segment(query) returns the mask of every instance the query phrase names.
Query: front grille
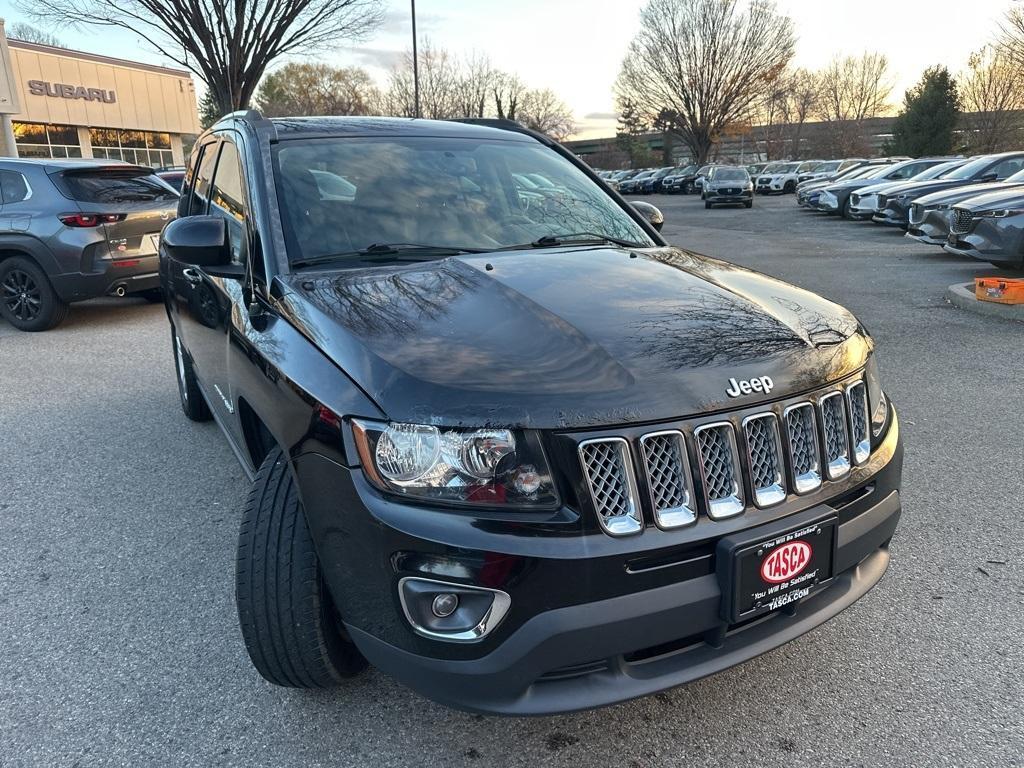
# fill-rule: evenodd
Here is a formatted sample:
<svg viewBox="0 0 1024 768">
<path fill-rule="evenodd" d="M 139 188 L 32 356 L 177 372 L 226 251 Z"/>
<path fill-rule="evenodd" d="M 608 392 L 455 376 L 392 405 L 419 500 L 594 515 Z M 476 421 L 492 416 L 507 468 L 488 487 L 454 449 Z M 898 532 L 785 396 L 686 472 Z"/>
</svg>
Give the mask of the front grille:
<svg viewBox="0 0 1024 768">
<path fill-rule="evenodd" d="M 689 474 L 684 435 L 677 430 L 646 434 L 640 438 L 644 466 L 656 524 L 662 528 L 669 529 L 684 526 L 696 521 L 696 510 L 692 496 L 692 484 Z"/>
<path fill-rule="evenodd" d="M 876 208 L 879 210 L 886 208 L 889 199 L 887 195 L 879 194 L 877 197 Z"/>
<path fill-rule="evenodd" d="M 718 423 L 699 427 L 694 431 L 705 496 L 709 516 L 713 519 L 723 519 L 741 513 L 744 507 L 739 479 L 739 464 L 734 431 L 731 423 Z"/>
<path fill-rule="evenodd" d="M 849 387 L 846 392 L 850 413 L 850 424 L 853 441 L 853 454 L 854 462 L 858 465 L 863 464 L 867 459 L 870 453 L 870 422 L 868 414 L 868 404 L 866 388 L 863 382 L 857 382 Z"/>
<path fill-rule="evenodd" d="M 815 489 L 822 484 L 814 407 L 809 403 L 802 403 L 789 407 L 785 413 L 789 454 L 793 470 L 794 488 L 797 493 L 806 493 Z"/>
<path fill-rule="evenodd" d="M 960 208 L 953 208 L 950 217 L 950 232 L 954 234 L 965 234 L 970 231 L 973 220 L 973 215 L 971 211 Z"/>
<path fill-rule="evenodd" d="M 767 507 L 785 500 L 784 470 L 777 419 L 773 413 L 754 415 L 744 420 L 744 428 L 751 481 L 755 503 L 760 507 Z"/>
<path fill-rule="evenodd" d="M 618 536 L 639 532 L 642 527 L 642 519 L 639 508 L 628 443 L 623 438 L 604 438 L 584 442 L 579 445 L 580 458 L 595 509 L 602 528 L 611 535 Z"/>
<path fill-rule="evenodd" d="M 853 192 L 850 197 L 851 206 L 857 206 L 859 203 L 861 198 L 859 194 Z"/>
<path fill-rule="evenodd" d="M 912 203 L 909 214 L 909 222 L 913 224 L 918 224 L 924 221 L 925 217 L 925 207 L 919 203 Z"/>
<path fill-rule="evenodd" d="M 697 523 L 701 514 L 718 521 L 743 513 L 749 503 L 761 509 L 783 502 L 789 493 L 808 494 L 821 487 L 824 481 L 837 481 L 869 461 L 871 448 L 870 406 L 864 381 L 856 380 L 842 388 L 832 387 L 800 401 L 768 406 L 741 419 L 723 416 L 720 421 L 640 433 L 631 431 L 630 440 L 620 436 L 604 436 L 578 442 L 578 454 L 587 490 L 602 529 L 613 537 L 641 533 L 645 524 L 643 508 L 647 507 L 647 521 L 667 530 Z M 743 459 L 741 463 L 739 442 L 742 438 Z"/>
<path fill-rule="evenodd" d="M 850 468 L 846 410 L 844 406 L 842 394 L 838 392 L 834 392 L 827 395 L 820 400 L 820 405 L 824 443 L 826 469 L 829 479 L 837 479 L 847 473 Z"/>
<path fill-rule="evenodd" d="M 758 184 L 761 185 L 769 185 L 771 182 L 771 177 L 762 177 L 758 179 Z"/>
</svg>

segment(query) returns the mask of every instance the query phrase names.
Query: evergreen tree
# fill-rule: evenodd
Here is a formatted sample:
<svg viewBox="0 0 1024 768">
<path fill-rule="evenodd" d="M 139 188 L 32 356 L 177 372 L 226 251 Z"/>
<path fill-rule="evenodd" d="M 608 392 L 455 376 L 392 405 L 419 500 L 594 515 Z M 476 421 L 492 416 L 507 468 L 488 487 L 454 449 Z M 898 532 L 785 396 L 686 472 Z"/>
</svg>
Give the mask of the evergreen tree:
<svg viewBox="0 0 1024 768">
<path fill-rule="evenodd" d="M 918 84 L 906 92 L 903 109 L 896 119 L 891 147 L 894 153 L 910 155 L 914 157 L 949 154 L 954 144 L 953 133 L 957 125 L 960 113 L 960 99 L 956 82 L 944 66 L 935 66 L 926 70 Z"/>
</svg>

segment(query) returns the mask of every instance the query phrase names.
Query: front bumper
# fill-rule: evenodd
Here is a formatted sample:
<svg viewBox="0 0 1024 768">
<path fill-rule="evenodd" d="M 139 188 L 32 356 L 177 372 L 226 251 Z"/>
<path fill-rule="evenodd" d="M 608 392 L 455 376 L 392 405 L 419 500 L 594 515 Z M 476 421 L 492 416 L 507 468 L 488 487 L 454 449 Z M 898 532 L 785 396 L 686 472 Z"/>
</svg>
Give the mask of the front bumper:
<svg viewBox="0 0 1024 768">
<path fill-rule="evenodd" d="M 837 197 L 831 193 L 823 192 L 818 197 L 817 201 L 813 207 L 819 211 L 832 214 L 838 213 L 840 209 L 840 203 Z"/>
<path fill-rule="evenodd" d="M 909 224 L 909 208 L 901 204 L 897 201 L 890 200 L 885 207 L 877 211 L 871 220 L 875 223 L 890 226 L 900 227 L 906 229 Z"/>
<path fill-rule="evenodd" d="M 745 204 L 753 199 L 753 194 L 752 190 L 743 190 L 736 193 L 720 193 L 716 191 L 711 191 L 705 194 L 705 201 L 715 204 L 725 204 L 729 203 L 734 204 Z"/>
<path fill-rule="evenodd" d="M 920 222 L 909 222 L 907 230 L 907 236 L 920 242 L 931 245 L 944 246 L 949 232 L 949 210 L 928 210 Z"/>
<path fill-rule="evenodd" d="M 949 233 L 943 247 L 946 251 L 954 254 L 987 262 L 1024 262 L 1024 215 L 998 219 L 976 219 L 968 233 L 960 234 Z"/>
<path fill-rule="evenodd" d="M 311 453 L 294 461 L 301 489 L 317 487 L 315 495 L 303 491 L 303 502 L 326 578 L 352 640 L 372 664 L 427 697 L 463 710 L 510 715 L 539 715 L 604 706 L 687 683 L 762 654 L 824 623 L 865 594 L 882 577 L 889 559 L 887 546 L 900 518 L 899 487 L 903 453 L 895 413 L 888 432 L 869 460 L 825 501 L 805 499 L 762 525 L 738 516 L 729 525 L 704 519 L 688 529 L 621 539 L 604 536 L 550 536 L 531 529 L 555 522 L 560 512 L 548 521 L 510 526 L 453 512 L 434 512 L 375 494 L 356 469 L 348 471 Z M 723 534 L 754 527 L 789 529 L 798 515 L 834 512 L 839 517 L 834 579 L 796 604 L 745 624 L 729 625 L 722 617 L 722 593 L 716 573 L 716 543 Z M 477 644 L 459 645 L 418 637 L 404 621 L 397 596 L 398 580 L 410 576 L 477 585 L 505 591 L 512 599 L 506 619 Z M 665 541 L 685 542 L 709 524 L 722 527 L 719 537 L 702 546 L 664 546 Z"/>
</svg>

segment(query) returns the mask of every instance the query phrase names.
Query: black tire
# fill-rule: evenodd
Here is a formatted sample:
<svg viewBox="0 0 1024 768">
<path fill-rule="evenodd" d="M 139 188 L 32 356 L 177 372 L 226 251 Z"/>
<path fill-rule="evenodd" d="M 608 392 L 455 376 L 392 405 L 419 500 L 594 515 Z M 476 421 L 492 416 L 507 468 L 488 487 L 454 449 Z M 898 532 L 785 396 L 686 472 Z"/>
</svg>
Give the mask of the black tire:
<svg viewBox="0 0 1024 768">
<path fill-rule="evenodd" d="M 783 192 L 784 194 L 788 194 L 795 193 L 796 189 L 796 185 L 794 181 L 789 181 L 784 185 Z"/>
<path fill-rule="evenodd" d="M 137 295 L 146 300 L 147 302 L 155 304 L 160 304 L 164 303 L 164 297 L 162 289 L 158 288 L 154 288 L 139 292 Z"/>
<path fill-rule="evenodd" d="M 743 202 L 745 203 L 744 204 L 745 208 L 750 209 L 753 207 L 753 201 L 752 199 L 748 201 Z"/>
<path fill-rule="evenodd" d="M 684 189 L 683 194 L 689 195 L 694 193 L 695 189 L 695 185 L 691 182 L 686 182 Z"/>
<path fill-rule="evenodd" d="M 18 255 L 0 262 L 0 314 L 13 326 L 23 331 L 34 332 L 49 330 L 57 326 L 67 317 L 69 305 L 57 296 L 45 273 L 30 259 Z"/>
<path fill-rule="evenodd" d="M 704 205 L 705 209 L 711 209 L 712 207 L 712 203 L 708 201 L 705 201 Z"/>
<path fill-rule="evenodd" d="M 364 669 L 368 664 L 355 646 L 343 636 L 340 622 L 324 580 L 291 471 L 280 448 L 274 447 L 258 470 L 244 510 L 237 548 L 236 597 L 239 621 L 247 651 L 253 664 L 262 677 L 276 685 L 300 688 L 333 687 Z"/>
<path fill-rule="evenodd" d="M 841 215 L 843 219 L 850 219 L 851 201 L 849 196 L 844 203 L 841 210 Z"/>
<path fill-rule="evenodd" d="M 180 401 L 182 409 L 187 418 L 193 421 L 202 422 L 210 420 L 212 416 L 197 382 L 191 360 L 179 338 L 175 327 L 171 325 L 172 346 Z"/>
</svg>

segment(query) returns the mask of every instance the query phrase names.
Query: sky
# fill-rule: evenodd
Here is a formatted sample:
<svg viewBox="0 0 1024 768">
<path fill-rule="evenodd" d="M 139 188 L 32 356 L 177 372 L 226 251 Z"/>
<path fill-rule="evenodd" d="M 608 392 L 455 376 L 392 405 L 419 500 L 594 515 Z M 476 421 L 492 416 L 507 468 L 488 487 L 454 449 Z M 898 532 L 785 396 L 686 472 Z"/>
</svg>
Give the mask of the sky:
<svg viewBox="0 0 1024 768">
<path fill-rule="evenodd" d="M 612 88 L 630 39 L 639 26 L 639 11 L 646 0 L 416 0 L 419 35 L 456 54 L 484 53 L 496 67 L 518 74 L 531 87 L 553 89 L 574 112 L 580 138 L 614 135 L 616 121 Z M 1014 0 L 901 0 L 887 3 L 803 0 L 777 0 L 778 8 L 794 20 L 798 41 L 794 65 L 815 69 L 825 66 L 835 55 L 858 54 L 866 50 L 883 52 L 889 59 L 894 84 L 893 103 L 899 102 L 905 89 L 913 85 L 926 67 L 942 63 L 955 73 L 964 66 L 970 53 L 993 40 L 1001 17 Z M 389 66 L 411 45 L 410 0 L 386 0 L 385 22 L 369 40 L 324 51 L 320 58 L 330 64 L 363 66 L 383 83 Z M 171 65 L 132 32 L 78 27 L 54 31 L 72 48 L 158 64 Z M 10 0 L 0 0 L 0 15 L 9 23 L 28 19 Z"/>
</svg>

